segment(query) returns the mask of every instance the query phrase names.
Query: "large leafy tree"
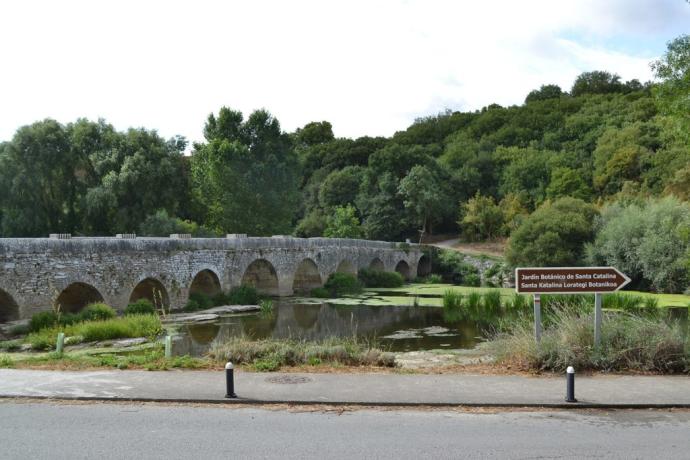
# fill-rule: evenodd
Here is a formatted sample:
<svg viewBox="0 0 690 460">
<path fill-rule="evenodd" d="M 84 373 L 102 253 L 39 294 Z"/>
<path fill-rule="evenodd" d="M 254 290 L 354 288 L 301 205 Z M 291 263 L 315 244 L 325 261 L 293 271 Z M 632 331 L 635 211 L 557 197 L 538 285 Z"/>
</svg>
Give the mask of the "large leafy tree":
<svg viewBox="0 0 690 460">
<path fill-rule="evenodd" d="M 298 188 L 298 164 L 288 136 L 281 131 L 279 122 L 265 110 L 259 110 L 252 113 L 245 122 L 240 112 L 223 107 L 217 115 L 210 114 L 205 129 L 206 143 L 196 145 L 191 160 L 194 197 L 201 210 L 203 223 L 218 232 L 246 233 L 254 235 L 268 235 L 282 233 L 291 233 L 299 199 Z"/>
<path fill-rule="evenodd" d="M 670 115 L 677 121 L 678 133 L 685 139 L 690 138 L 690 35 L 683 35 L 668 43 L 667 52 L 658 60 L 653 63 L 652 67 L 657 77 L 663 81 L 654 90 L 662 107 L 666 114 Z"/>
<path fill-rule="evenodd" d="M 595 235 L 593 223 L 598 212 L 593 206 L 575 198 L 565 197 L 552 202 L 547 201 L 524 221 L 520 226 L 511 236 L 507 253 L 507 261 L 514 266 L 566 266 L 581 265 L 584 261 L 584 248 L 585 244 L 592 241 Z"/>
<path fill-rule="evenodd" d="M 405 206 L 412 218 L 412 220 L 418 224 L 420 229 L 420 243 L 424 234 L 431 233 L 433 222 L 440 219 L 443 215 L 447 213 L 449 202 L 448 196 L 443 187 L 429 168 L 421 165 L 416 165 L 410 169 L 410 172 L 400 181 L 399 188 L 399 193 L 403 197 Z"/>
</svg>

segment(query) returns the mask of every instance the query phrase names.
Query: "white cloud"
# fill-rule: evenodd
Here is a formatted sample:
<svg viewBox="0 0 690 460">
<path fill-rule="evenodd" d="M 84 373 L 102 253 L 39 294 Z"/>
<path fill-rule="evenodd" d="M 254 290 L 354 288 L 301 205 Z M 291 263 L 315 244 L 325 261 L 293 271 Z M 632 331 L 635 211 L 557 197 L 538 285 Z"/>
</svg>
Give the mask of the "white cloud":
<svg viewBox="0 0 690 460">
<path fill-rule="evenodd" d="M 286 2 L 276 1 L 232 2 L 213 1 L 75 2 L 28 1 L 0 6 L 0 16 L 5 19 L 0 35 L 0 63 L 0 139 L 9 139 L 17 127 L 48 116 L 67 123 L 83 115 L 90 118 L 104 117 L 119 129 L 135 126 L 155 127 L 165 136 L 180 134 L 199 141 L 206 116 L 224 104 L 246 112 L 263 106 L 276 115 L 287 131 L 314 120 L 330 120 L 338 136 L 388 135 L 407 126 L 416 116 L 435 113 L 445 108 L 469 110 L 494 102 L 505 105 L 521 103 L 528 91 L 545 83 L 556 83 L 567 89 L 577 74 L 586 70 L 603 69 L 619 73 L 624 78 L 651 79 L 648 62 L 663 50 L 632 52 L 607 47 L 610 39 L 643 41 L 690 22 L 690 8 L 679 0 L 594 1 L 586 0 L 505 2 L 411 1 Z"/>
</svg>

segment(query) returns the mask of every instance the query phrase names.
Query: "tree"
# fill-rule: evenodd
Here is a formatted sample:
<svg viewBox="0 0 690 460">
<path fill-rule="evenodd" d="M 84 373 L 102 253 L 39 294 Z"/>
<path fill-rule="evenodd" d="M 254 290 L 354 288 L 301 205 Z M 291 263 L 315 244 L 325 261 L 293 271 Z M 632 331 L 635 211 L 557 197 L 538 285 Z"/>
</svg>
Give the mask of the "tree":
<svg viewBox="0 0 690 460">
<path fill-rule="evenodd" d="M 585 244 L 592 241 L 595 235 L 593 224 L 598 212 L 593 206 L 579 199 L 564 197 L 553 202 L 547 201 L 528 217 L 511 236 L 507 251 L 507 261 L 514 266 L 575 266 L 583 263 Z"/>
<path fill-rule="evenodd" d="M 326 143 L 334 140 L 335 138 L 333 132 L 331 123 L 327 121 L 323 121 L 321 122 L 313 122 L 309 123 L 302 128 L 297 129 L 294 135 L 297 146 L 312 146 Z"/>
<path fill-rule="evenodd" d="M 187 201 L 188 185 L 183 154 L 187 142 L 181 137 L 164 140 L 156 132 L 143 129 L 131 129 L 119 135 L 114 143 L 107 149 L 94 151 L 90 156 L 93 167 L 97 174 L 97 183 L 88 189 L 85 198 L 85 221 L 84 228 L 91 234 L 125 233 L 134 232 L 147 217 L 159 210 L 164 210 L 173 216 L 180 210 L 180 201 Z"/>
<path fill-rule="evenodd" d="M 583 178 L 581 172 L 567 167 L 560 167 L 554 169 L 551 173 L 551 180 L 547 188 L 546 192 L 547 198 L 554 199 L 567 196 L 581 199 L 587 202 L 591 197 L 592 191 Z"/>
<path fill-rule="evenodd" d="M 245 122 L 241 113 L 222 107 L 217 117 L 211 114 L 205 127 L 206 144 L 195 145 L 191 161 L 194 199 L 201 205 L 204 224 L 221 233 L 246 233 L 254 235 L 290 234 L 299 199 L 298 188 L 298 168 L 296 156 L 292 150 L 288 136 L 282 132 L 278 121 L 264 110 L 254 111 Z"/>
<path fill-rule="evenodd" d="M 525 99 L 525 103 L 540 101 L 559 98 L 565 94 L 558 85 L 552 84 L 547 85 L 542 85 L 538 90 L 534 90 L 529 93 Z"/>
<path fill-rule="evenodd" d="M 663 82 L 655 87 L 655 94 L 665 114 L 669 115 L 677 122 L 678 134 L 686 140 L 690 137 L 690 35 L 683 35 L 668 43 L 666 53 L 651 65 L 656 75 Z"/>
<path fill-rule="evenodd" d="M 327 225 L 324 231 L 324 236 L 332 238 L 361 238 L 363 234 L 359 219 L 356 214 L 356 210 L 353 205 L 349 205 L 335 207 L 332 215 L 327 218 Z"/>
<path fill-rule="evenodd" d="M 405 233 L 408 223 L 402 198 L 398 193 L 399 181 L 390 173 L 385 173 L 379 177 L 373 177 L 373 172 L 369 171 L 365 176 L 361 194 L 357 200 L 358 208 L 363 209 L 365 218 L 363 225 L 367 239 L 399 241 Z"/>
<path fill-rule="evenodd" d="M 478 191 L 476 195 L 465 203 L 461 203 L 460 208 L 460 213 L 461 219 L 458 223 L 460 226 L 462 234 L 467 241 L 480 241 L 494 239 L 501 235 L 504 224 L 504 216 L 502 211 L 493 198 L 488 196 L 482 196 Z"/>
<path fill-rule="evenodd" d="M 418 165 L 411 168 L 410 172 L 400 181 L 399 192 L 404 199 L 405 208 L 409 211 L 415 221 L 420 224 L 420 243 L 424 234 L 431 233 L 431 223 L 439 219 L 444 212 L 447 206 L 447 197 L 444 193 L 443 189 L 430 170 L 424 166 Z"/>
<path fill-rule="evenodd" d="M 587 256 L 589 263 L 615 266 L 632 278 L 634 286 L 644 289 L 652 288 L 664 292 L 682 292 L 690 281 L 686 258 L 687 251 L 690 250 L 690 241 L 684 238 L 684 234 L 690 226 L 690 204 L 681 202 L 676 197 L 667 197 L 663 199 L 651 199 L 637 203 L 613 203 L 604 209 L 598 225 L 599 230 L 595 241 L 587 247 Z"/>
<path fill-rule="evenodd" d="M 322 207 L 326 208 L 344 205 L 354 203 L 359 191 L 360 184 L 361 184 L 363 168 L 356 166 L 350 166 L 338 171 L 333 172 L 322 182 L 319 193 L 319 201 Z"/>
<path fill-rule="evenodd" d="M 571 96 L 575 97 L 587 94 L 602 94 L 622 92 L 626 91 L 626 86 L 620 80 L 620 76 L 616 74 L 612 74 L 605 71 L 592 71 L 580 74 L 576 79 L 571 90 Z"/>
</svg>

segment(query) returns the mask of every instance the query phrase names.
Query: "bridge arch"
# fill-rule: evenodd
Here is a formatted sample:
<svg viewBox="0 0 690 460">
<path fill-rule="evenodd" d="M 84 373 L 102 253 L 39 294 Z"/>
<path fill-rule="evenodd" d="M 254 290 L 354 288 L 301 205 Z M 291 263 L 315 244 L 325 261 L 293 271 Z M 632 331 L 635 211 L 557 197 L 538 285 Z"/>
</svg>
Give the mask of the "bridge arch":
<svg viewBox="0 0 690 460">
<path fill-rule="evenodd" d="M 407 280 L 411 279 L 411 276 L 409 264 L 406 261 L 402 260 L 400 261 L 399 261 L 395 267 L 395 271 L 401 274 L 404 279 Z"/>
<path fill-rule="evenodd" d="M 11 321 L 18 320 L 20 316 L 19 313 L 19 309 L 18 305 L 10 294 L 6 291 L 0 289 L 0 323 L 5 323 Z"/>
<path fill-rule="evenodd" d="M 65 313 L 75 313 L 80 311 L 87 305 L 98 302 L 103 302 L 104 298 L 96 288 L 89 284 L 82 282 L 75 282 L 70 284 L 64 289 L 60 293 L 55 301 L 55 305 L 60 307 L 60 310 Z"/>
<path fill-rule="evenodd" d="M 315 288 L 322 286 L 323 283 L 319 271 L 318 267 L 314 261 L 310 258 L 305 258 L 298 264 L 293 277 L 293 292 L 305 293 L 310 291 Z"/>
<path fill-rule="evenodd" d="M 243 275 L 241 283 L 243 285 L 253 286 L 259 294 L 274 296 L 280 295 L 279 286 L 279 282 L 277 272 L 272 263 L 265 259 L 256 259 L 247 267 Z"/>
<path fill-rule="evenodd" d="M 133 289 L 129 299 L 129 304 L 141 299 L 147 299 L 157 307 L 161 304 L 166 308 L 170 306 L 169 295 L 164 285 L 158 279 L 151 277 L 147 277 L 140 281 Z"/>
<path fill-rule="evenodd" d="M 380 258 L 376 257 L 370 262 L 368 269 L 376 271 L 383 271 L 385 270 L 385 266 L 383 262 Z"/>
<path fill-rule="evenodd" d="M 193 279 L 189 289 L 189 294 L 200 293 L 209 296 L 213 296 L 222 291 L 219 277 L 216 272 L 210 269 L 203 269 L 196 274 Z"/>
<path fill-rule="evenodd" d="M 358 271 L 355 265 L 351 261 L 347 259 L 343 259 L 338 265 L 336 269 L 336 272 L 341 273 L 346 273 L 354 275 L 357 275 L 357 271 Z"/>
<path fill-rule="evenodd" d="M 432 269 L 431 260 L 428 255 L 424 254 L 419 258 L 417 265 L 417 276 L 420 277 L 426 276 L 430 274 Z"/>
</svg>

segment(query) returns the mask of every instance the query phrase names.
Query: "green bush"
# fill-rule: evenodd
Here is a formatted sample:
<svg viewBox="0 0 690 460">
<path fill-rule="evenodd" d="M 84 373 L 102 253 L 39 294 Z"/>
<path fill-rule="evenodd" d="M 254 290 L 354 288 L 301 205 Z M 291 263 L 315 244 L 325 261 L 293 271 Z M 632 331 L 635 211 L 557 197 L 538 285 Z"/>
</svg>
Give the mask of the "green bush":
<svg viewBox="0 0 690 460">
<path fill-rule="evenodd" d="M 253 286 L 244 285 L 235 287 L 230 290 L 227 296 L 230 304 L 233 305 L 257 305 L 260 299 L 257 290 Z"/>
<path fill-rule="evenodd" d="M 463 276 L 462 278 L 461 285 L 473 287 L 479 287 L 481 283 L 481 279 L 479 275 L 475 273 L 467 273 L 469 274 Z"/>
<path fill-rule="evenodd" d="M 197 311 L 202 309 L 202 307 L 196 301 L 189 299 L 183 308 L 183 311 L 188 312 L 192 312 Z"/>
<path fill-rule="evenodd" d="M 214 306 L 221 306 L 228 305 L 230 302 L 230 296 L 226 293 L 222 291 L 220 291 L 212 296 L 211 299 L 213 307 Z"/>
<path fill-rule="evenodd" d="M 194 292 L 189 294 L 189 301 L 195 302 L 198 305 L 199 309 L 206 309 L 210 308 L 214 306 L 211 297 L 203 293 L 198 292 Z"/>
<path fill-rule="evenodd" d="M 344 295 L 354 295 L 362 292 L 362 284 L 356 276 L 351 274 L 337 272 L 330 275 L 325 284 L 324 288 L 331 297 L 338 297 Z"/>
<path fill-rule="evenodd" d="M 311 297 L 320 298 L 329 298 L 330 294 L 329 290 L 324 287 L 319 287 L 315 288 L 310 291 L 310 295 Z"/>
<path fill-rule="evenodd" d="M 29 323 L 29 332 L 37 332 L 43 329 L 53 327 L 57 324 L 58 316 L 52 311 L 43 311 L 45 312 L 40 312 L 33 315 L 32 316 Z"/>
<path fill-rule="evenodd" d="M 155 314 L 156 312 L 155 308 L 153 304 L 150 300 L 145 298 L 141 298 L 135 302 L 127 305 L 124 312 L 125 316 L 141 314 Z"/>
<path fill-rule="evenodd" d="M 271 313 L 273 310 L 273 301 L 269 299 L 261 299 L 259 303 L 260 307 L 262 313 L 266 314 L 267 313 Z"/>
<path fill-rule="evenodd" d="M 507 260 L 513 266 L 567 266 L 578 265 L 583 261 L 585 244 L 592 241 L 595 235 L 594 222 L 599 213 L 594 206 L 578 199 L 567 197 L 563 197 L 552 202 L 547 201 L 528 217 L 522 223 L 511 235 L 506 253 Z"/>
<path fill-rule="evenodd" d="M 90 321 L 105 320 L 113 318 L 116 316 L 115 310 L 111 307 L 103 303 L 95 303 L 86 306 L 78 315 L 80 321 Z"/>
<path fill-rule="evenodd" d="M 364 284 L 367 287 L 373 287 L 388 288 L 401 287 L 404 283 L 404 278 L 399 272 L 389 272 L 367 269 L 361 269 L 358 274 L 359 278 Z"/>
</svg>

